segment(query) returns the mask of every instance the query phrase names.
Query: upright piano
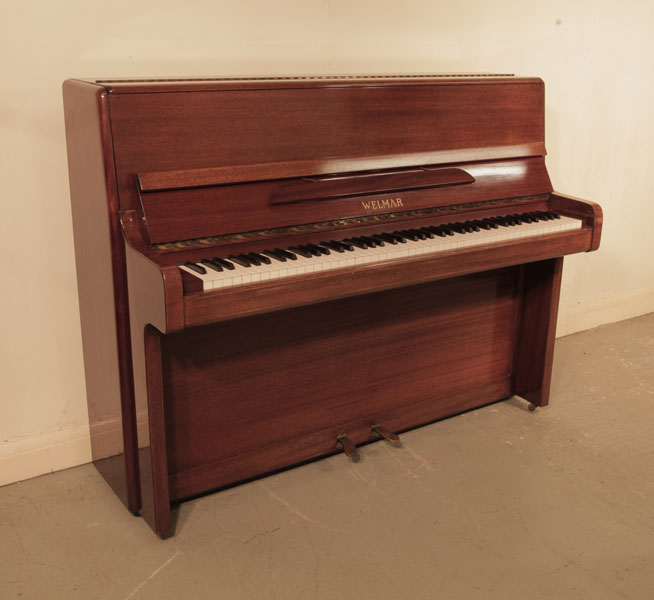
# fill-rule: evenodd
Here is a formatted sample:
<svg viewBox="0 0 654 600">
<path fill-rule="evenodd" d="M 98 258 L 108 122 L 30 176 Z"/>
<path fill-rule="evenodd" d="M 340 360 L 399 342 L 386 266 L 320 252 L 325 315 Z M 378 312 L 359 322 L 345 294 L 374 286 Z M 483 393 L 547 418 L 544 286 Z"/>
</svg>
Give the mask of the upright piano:
<svg viewBox="0 0 654 600">
<path fill-rule="evenodd" d="M 599 205 L 554 192 L 546 169 L 544 137 L 544 83 L 539 79 L 500 74 L 279 77 L 228 79 L 67 80 L 63 90 L 82 332 L 93 458 L 98 469 L 132 512 L 141 514 L 160 537 L 172 534 L 171 506 L 184 499 L 338 451 L 355 458 L 361 444 L 383 438 L 395 442 L 400 432 L 517 394 L 533 408 L 548 403 L 563 255 L 597 249 L 603 217 Z"/>
</svg>

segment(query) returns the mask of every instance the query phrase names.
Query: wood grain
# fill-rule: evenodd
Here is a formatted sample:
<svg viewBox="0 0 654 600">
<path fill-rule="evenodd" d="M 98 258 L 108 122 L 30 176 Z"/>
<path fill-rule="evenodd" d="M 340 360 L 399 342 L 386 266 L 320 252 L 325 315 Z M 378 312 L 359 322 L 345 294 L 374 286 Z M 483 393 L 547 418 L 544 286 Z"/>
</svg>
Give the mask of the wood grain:
<svg viewBox="0 0 654 600">
<path fill-rule="evenodd" d="M 170 502 L 341 450 L 336 438 L 345 435 L 357 445 L 375 440 L 375 424 L 397 432 L 516 394 L 541 407 L 548 403 L 563 255 L 597 249 L 601 238 L 602 212 L 598 205 L 553 192 L 544 161 L 544 85 L 540 79 L 505 76 L 413 76 L 69 81 L 63 86 L 85 363 L 95 464 L 132 511 L 139 511 L 160 537 L 173 533 Z M 550 210 L 583 220 L 580 230 L 201 293 L 176 267 L 186 261 L 414 227 L 528 211 Z M 108 414 L 115 420 L 114 430 L 99 431 Z M 391 207 L 379 202 L 389 195 L 403 200 Z M 117 451 L 100 453 L 102 439 Z"/>
<path fill-rule="evenodd" d="M 329 186 L 297 179 L 142 193 L 141 200 L 150 243 L 157 243 L 231 233 L 349 218 L 369 214 L 373 212 L 390 213 L 469 202 L 480 202 L 499 198 L 508 198 L 549 193 L 552 188 L 542 157 L 528 159 L 478 164 L 462 163 L 461 169 L 472 175 L 465 185 L 451 185 L 435 186 L 430 189 L 405 189 L 410 187 L 419 188 L 424 179 L 423 173 L 431 174 L 438 171 L 415 171 L 402 177 L 394 176 L 398 186 L 406 188 L 399 191 L 375 191 L 372 181 L 362 185 L 360 180 L 348 181 L 353 195 L 343 196 L 343 190 L 347 187 L 341 180 L 341 195 L 327 199 L 307 197 L 312 193 L 320 195 L 319 191 L 309 192 L 310 188 L 318 186 L 327 193 L 336 191 L 334 182 Z M 394 205 L 379 209 L 388 198 L 396 200 Z M 297 202 L 304 197 L 305 202 Z"/>
<path fill-rule="evenodd" d="M 521 276 L 519 323 L 518 334 L 515 345 L 515 365 L 512 384 L 513 392 L 528 400 L 534 405 L 543 406 L 549 404 L 549 397 L 554 346 L 563 260 L 562 256 L 552 259 L 523 265 Z"/>
<path fill-rule="evenodd" d="M 169 482 L 171 497 L 179 500 L 279 469 L 281 465 L 292 465 L 343 451 L 335 445 L 334 429 L 326 429 L 284 441 L 225 459 L 204 463 L 192 469 L 171 473 Z M 393 431 L 400 432 L 413 428 L 416 423 L 428 423 L 506 398 L 511 395 L 509 377 L 504 377 L 479 387 L 470 388 L 445 396 L 437 396 L 375 415 L 377 420 Z M 343 422 L 339 430 L 344 431 L 359 445 L 379 440 L 379 436 L 372 436 L 370 419 L 351 422 Z"/>
<path fill-rule="evenodd" d="M 171 520 L 170 501 L 168 481 L 168 459 L 166 449 L 166 436 L 164 414 L 164 394 L 162 370 L 161 343 L 161 333 L 149 324 L 144 330 L 144 351 L 145 355 L 149 426 L 148 446 L 142 446 L 141 450 L 144 455 L 149 448 L 149 457 L 143 457 L 149 468 L 142 470 L 147 477 L 151 478 L 148 485 L 143 485 L 144 495 L 144 500 L 141 514 L 160 537 L 167 537 L 171 532 Z"/>
<path fill-rule="evenodd" d="M 514 147 L 542 154 L 544 135 L 544 98 L 542 81 L 515 79 L 500 85 L 488 85 L 476 80 L 460 81 L 453 85 L 445 85 L 438 80 L 418 86 L 350 84 L 346 87 L 248 89 L 232 91 L 197 91 L 182 93 L 160 88 L 157 93 L 133 93 L 111 94 L 110 104 L 120 209 L 138 208 L 139 202 L 134 180 L 135 174 L 173 170 L 202 169 L 226 166 L 315 160 L 321 161 L 352 157 L 420 154 L 424 152 L 440 152 L 437 163 L 449 162 L 448 153 L 466 152 L 467 158 L 457 155 L 456 161 L 486 160 L 497 156 L 495 148 Z"/>
<path fill-rule="evenodd" d="M 344 423 L 367 423 L 369 432 L 382 415 L 432 399 L 495 382 L 511 374 L 517 295 L 518 268 L 512 268 L 351 298 L 188 330 L 163 337 L 163 363 L 169 466 L 171 475 L 326 430 L 332 434 L 322 452 L 333 452 L 338 434 L 345 433 L 354 441 L 361 441 L 342 429 Z M 275 469 L 304 459 L 299 453 Z M 246 472 L 236 474 L 236 481 L 251 475 Z M 419 426 L 419 420 L 405 426 Z"/>
<path fill-rule="evenodd" d="M 117 494 L 132 512 L 138 512 L 141 503 L 139 484 L 131 351 L 129 336 L 130 329 L 125 270 L 125 253 L 118 216 L 118 206 L 107 94 L 103 87 L 68 80 L 63 87 L 71 201 L 87 395 L 93 460 L 96 466 Z"/>
</svg>

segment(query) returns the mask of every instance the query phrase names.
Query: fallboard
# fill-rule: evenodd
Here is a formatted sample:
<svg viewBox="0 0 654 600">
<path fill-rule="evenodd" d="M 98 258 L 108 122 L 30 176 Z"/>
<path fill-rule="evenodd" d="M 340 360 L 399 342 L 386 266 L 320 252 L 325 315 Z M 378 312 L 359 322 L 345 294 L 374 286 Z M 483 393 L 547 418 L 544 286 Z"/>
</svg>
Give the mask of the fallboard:
<svg viewBox="0 0 654 600">
<path fill-rule="evenodd" d="M 228 172 L 220 168 L 202 176 L 203 185 L 189 185 L 197 174 L 178 172 L 174 177 L 177 186 L 187 182 L 188 187 L 171 188 L 172 183 L 163 176 L 155 177 L 144 174 L 138 177 L 141 203 L 150 243 L 154 244 L 280 227 L 291 226 L 371 215 L 381 215 L 456 204 L 548 193 L 552 189 L 542 156 L 523 159 L 466 163 L 454 165 L 424 165 L 324 174 L 311 173 L 311 164 L 294 166 L 296 172 L 308 171 L 300 176 L 278 179 L 253 179 L 269 171 L 264 165 L 233 168 Z M 351 164 L 355 169 L 358 162 L 354 159 Z"/>
</svg>

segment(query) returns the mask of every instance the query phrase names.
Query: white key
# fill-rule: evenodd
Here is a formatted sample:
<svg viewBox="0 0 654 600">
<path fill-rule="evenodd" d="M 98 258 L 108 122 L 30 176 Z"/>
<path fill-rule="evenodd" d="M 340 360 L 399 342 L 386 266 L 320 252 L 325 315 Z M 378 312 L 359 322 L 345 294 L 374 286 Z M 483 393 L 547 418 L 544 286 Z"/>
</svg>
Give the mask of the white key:
<svg viewBox="0 0 654 600">
<path fill-rule="evenodd" d="M 457 233 L 443 237 L 437 236 L 423 240 L 412 241 L 407 239 L 405 243 L 390 244 L 386 242 L 384 246 L 364 249 L 355 246 L 353 250 L 340 253 L 330 249 L 330 254 L 306 258 L 298 254 L 296 260 L 287 259 L 284 263 L 271 257 L 271 264 L 267 265 L 245 267 L 235 264 L 234 270 L 224 270 L 218 273 L 206 265 L 207 274 L 200 274 L 183 265 L 179 267 L 201 280 L 205 291 L 296 276 L 394 260 L 414 256 L 423 256 L 428 254 L 497 243 L 572 230 L 581 229 L 581 220 L 572 218 L 562 217 L 555 220 L 521 224 L 462 234 Z"/>
<path fill-rule="evenodd" d="M 208 291 L 213 289 L 212 276 L 208 273 L 204 274 L 198 273 L 185 265 L 179 265 L 180 269 L 187 272 L 201 280 L 203 284 L 203 291 Z"/>
</svg>

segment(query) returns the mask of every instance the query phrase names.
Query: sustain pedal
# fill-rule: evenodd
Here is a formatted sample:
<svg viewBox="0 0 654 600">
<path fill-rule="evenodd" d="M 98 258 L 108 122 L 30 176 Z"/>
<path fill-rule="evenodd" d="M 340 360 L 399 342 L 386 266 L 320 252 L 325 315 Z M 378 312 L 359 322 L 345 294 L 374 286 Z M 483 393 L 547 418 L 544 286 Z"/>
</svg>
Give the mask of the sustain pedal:
<svg viewBox="0 0 654 600">
<path fill-rule="evenodd" d="M 378 424 L 372 427 L 372 432 L 376 433 L 383 438 L 390 442 L 397 445 L 400 441 L 399 435 Z"/>
</svg>

